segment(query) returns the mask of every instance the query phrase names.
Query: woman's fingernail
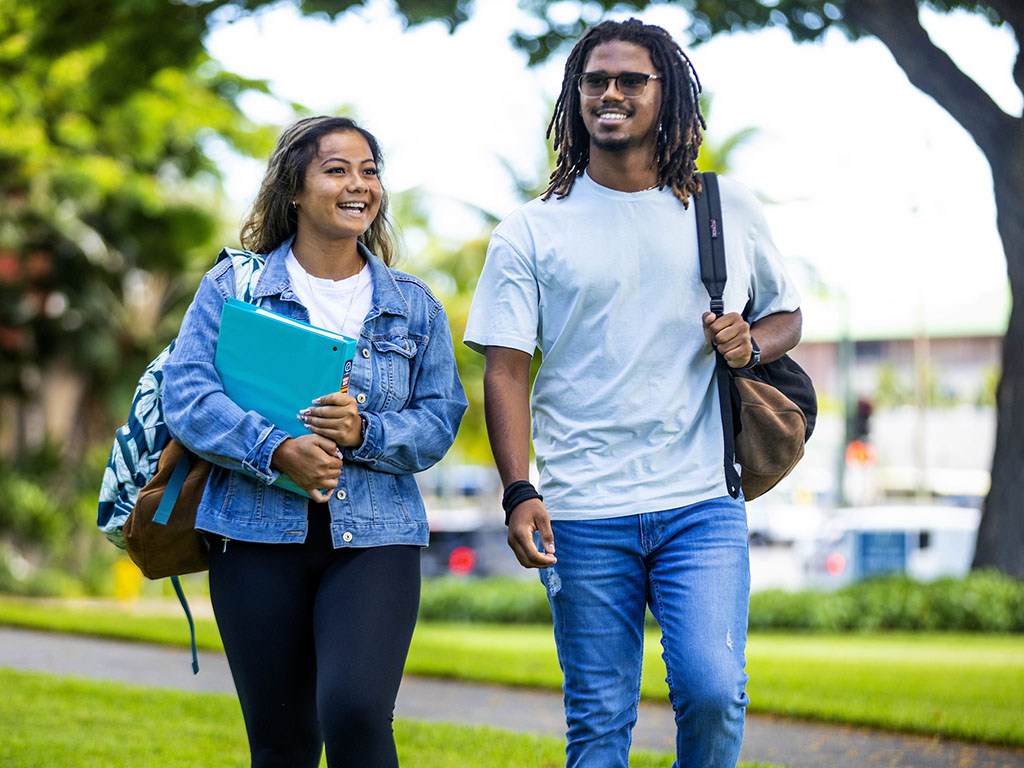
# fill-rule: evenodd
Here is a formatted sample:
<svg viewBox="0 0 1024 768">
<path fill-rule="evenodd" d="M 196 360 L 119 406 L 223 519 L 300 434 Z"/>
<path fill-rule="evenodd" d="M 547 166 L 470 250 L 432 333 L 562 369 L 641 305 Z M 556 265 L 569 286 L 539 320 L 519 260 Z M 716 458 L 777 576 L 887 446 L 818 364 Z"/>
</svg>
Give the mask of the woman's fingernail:
<svg viewBox="0 0 1024 768">
<path fill-rule="evenodd" d="M 312 403 L 316 404 L 320 404 L 322 400 L 322 397 L 319 397 L 312 400 Z"/>
<path fill-rule="evenodd" d="M 335 449 L 335 454 L 337 458 L 342 459 L 344 458 L 342 453 L 340 449 Z"/>
</svg>

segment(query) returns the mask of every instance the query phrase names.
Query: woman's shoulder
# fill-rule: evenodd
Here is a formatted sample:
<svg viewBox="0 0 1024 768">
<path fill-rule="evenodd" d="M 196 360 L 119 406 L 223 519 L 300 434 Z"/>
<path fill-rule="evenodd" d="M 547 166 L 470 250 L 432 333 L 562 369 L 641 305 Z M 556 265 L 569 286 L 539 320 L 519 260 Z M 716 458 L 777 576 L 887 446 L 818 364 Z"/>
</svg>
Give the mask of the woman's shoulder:
<svg viewBox="0 0 1024 768">
<path fill-rule="evenodd" d="M 407 301 L 422 301 L 435 310 L 443 310 L 443 305 L 424 281 L 420 278 L 410 273 L 387 266 L 388 272 Z"/>
</svg>

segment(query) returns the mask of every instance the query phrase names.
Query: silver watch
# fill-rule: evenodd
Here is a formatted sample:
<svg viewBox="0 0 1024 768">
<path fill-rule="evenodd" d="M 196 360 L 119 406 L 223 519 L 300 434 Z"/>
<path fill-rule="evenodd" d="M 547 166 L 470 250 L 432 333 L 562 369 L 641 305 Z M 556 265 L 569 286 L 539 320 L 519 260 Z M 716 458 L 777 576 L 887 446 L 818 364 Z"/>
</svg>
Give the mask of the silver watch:
<svg viewBox="0 0 1024 768">
<path fill-rule="evenodd" d="M 756 341 L 751 336 L 751 344 L 752 350 L 751 355 L 747 363 L 741 368 L 748 369 L 752 368 L 760 363 L 761 351 Z"/>
</svg>

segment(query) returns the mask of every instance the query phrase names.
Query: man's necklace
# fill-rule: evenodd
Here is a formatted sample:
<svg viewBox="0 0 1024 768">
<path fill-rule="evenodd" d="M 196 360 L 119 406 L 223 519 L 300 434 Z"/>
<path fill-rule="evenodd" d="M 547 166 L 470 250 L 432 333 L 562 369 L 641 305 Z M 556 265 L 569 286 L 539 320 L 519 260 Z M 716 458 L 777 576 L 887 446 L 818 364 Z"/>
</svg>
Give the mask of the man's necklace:
<svg viewBox="0 0 1024 768">
<path fill-rule="evenodd" d="M 356 279 L 350 294 L 350 298 L 339 332 L 344 333 L 346 324 L 353 305 L 355 296 L 358 292 L 361 280 L 361 276 L 366 265 L 364 261 L 359 270 L 355 276 Z M 325 321 L 328 317 L 319 302 L 308 272 L 304 267 L 303 270 L 309 291 L 311 301 L 323 321 Z"/>
</svg>

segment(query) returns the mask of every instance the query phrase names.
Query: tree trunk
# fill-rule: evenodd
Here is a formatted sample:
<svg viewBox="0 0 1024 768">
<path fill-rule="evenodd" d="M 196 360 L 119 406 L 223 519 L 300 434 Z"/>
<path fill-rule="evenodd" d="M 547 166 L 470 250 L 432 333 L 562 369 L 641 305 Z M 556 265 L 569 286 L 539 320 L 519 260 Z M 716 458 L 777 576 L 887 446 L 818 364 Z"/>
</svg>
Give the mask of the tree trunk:
<svg viewBox="0 0 1024 768">
<path fill-rule="evenodd" d="M 1024 580 L 1024 297 L 1024 164 L 1024 133 L 1018 132 L 1013 148 L 1000 162 L 991 161 L 998 216 L 998 227 L 1006 256 L 1013 303 L 1002 352 L 1002 374 L 997 393 L 997 433 L 991 473 L 991 488 L 985 500 L 973 568 L 993 568 Z"/>
<path fill-rule="evenodd" d="M 1003 345 L 1002 374 L 997 395 L 997 433 L 992 465 L 990 491 L 984 503 L 973 568 L 991 567 L 1024 580 L 1024 303 L 1024 123 L 1020 116 L 1006 115 L 979 85 L 959 69 L 946 53 L 936 46 L 920 24 L 918 0 L 849 0 L 846 8 L 847 18 L 878 38 L 888 48 L 913 85 L 936 100 L 970 134 L 988 160 L 992 173 L 999 231 L 1006 258 L 1013 305 Z M 1024 42 L 1024 17 L 1016 2 L 998 3 L 1006 21 L 1010 23 L 1019 41 Z M 1024 48 L 1014 66 L 1014 80 L 1024 92 Z M 963 254 L 963 269 L 970 269 L 971 254 Z M 950 176 L 951 194 L 955 194 L 956 176 Z"/>
</svg>

